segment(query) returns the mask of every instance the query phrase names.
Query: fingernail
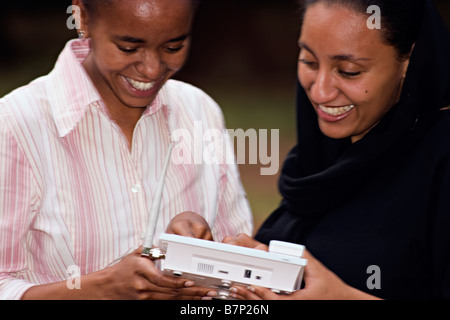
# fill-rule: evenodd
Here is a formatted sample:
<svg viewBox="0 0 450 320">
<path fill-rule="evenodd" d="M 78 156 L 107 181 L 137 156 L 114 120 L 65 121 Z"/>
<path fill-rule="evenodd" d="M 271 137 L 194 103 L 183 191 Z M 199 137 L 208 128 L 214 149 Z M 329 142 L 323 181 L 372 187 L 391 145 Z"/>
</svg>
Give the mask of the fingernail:
<svg viewBox="0 0 450 320">
<path fill-rule="evenodd" d="M 254 293 L 255 292 L 255 288 L 251 286 L 248 286 L 247 289 L 248 290 Z"/>
<path fill-rule="evenodd" d="M 212 300 L 212 297 L 202 297 L 201 300 Z"/>
<path fill-rule="evenodd" d="M 215 291 L 211 291 L 207 293 L 207 296 L 210 297 L 216 297 L 217 296 L 217 292 Z"/>
<path fill-rule="evenodd" d="M 184 284 L 185 287 L 191 287 L 195 285 L 195 282 L 193 281 L 186 281 Z"/>
<path fill-rule="evenodd" d="M 232 292 L 237 293 L 238 291 L 238 289 L 234 287 L 233 287 L 229 290 Z"/>
</svg>

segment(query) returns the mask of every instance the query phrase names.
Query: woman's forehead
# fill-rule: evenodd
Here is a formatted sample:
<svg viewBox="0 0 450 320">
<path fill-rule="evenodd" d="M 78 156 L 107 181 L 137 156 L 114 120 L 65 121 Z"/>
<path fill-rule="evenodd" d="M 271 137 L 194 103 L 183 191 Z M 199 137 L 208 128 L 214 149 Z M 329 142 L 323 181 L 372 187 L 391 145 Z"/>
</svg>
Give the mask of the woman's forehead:
<svg viewBox="0 0 450 320">
<path fill-rule="evenodd" d="M 370 29 L 367 26 L 367 16 L 342 6 L 334 5 L 327 5 L 320 2 L 308 7 L 303 22 L 300 43 L 305 43 L 313 50 L 320 47 L 321 50 L 334 51 L 334 54 L 340 54 L 344 52 L 348 54 L 352 51 L 358 51 L 366 55 L 379 46 L 386 46 L 382 41 L 380 30 Z"/>
<path fill-rule="evenodd" d="M 102 8 L 101 2 L 100 0 L 99 7 L 101 15 L 101 19 L 112 15 L 126 19 L 154 19 L 163 16 L 168 16 L 181 13 L 188 14 L 193 14 L 193 0 L 116 0 L 107 2 L 110 4 Z M 123 23 L 120 19 L 117 23 Z"/>
<path fill-rule="evenodd" d="M 176 33 L 188 33 L 193 19 L 193 12 L 191 0 L 116 0 L 114 5 L 107 10 L 100 14 L 97 24 L 103 24 L 104 28 L 110 33 L 123 36 L 154 36 L 155 34 Z"/>
<path fill-rule="evenodd" d="M 321 32 L 326 31 L 327 34 L 351 34 L 355 36 L 363 34 L 368 30 L 365 15 L 359 13 L 355 11 L 339 5 L 329 5 L 319 2 L 308 7 L 303 21 L 302 30 L 306 28 L 310 31 L 312 30 Z"/>
</svg>

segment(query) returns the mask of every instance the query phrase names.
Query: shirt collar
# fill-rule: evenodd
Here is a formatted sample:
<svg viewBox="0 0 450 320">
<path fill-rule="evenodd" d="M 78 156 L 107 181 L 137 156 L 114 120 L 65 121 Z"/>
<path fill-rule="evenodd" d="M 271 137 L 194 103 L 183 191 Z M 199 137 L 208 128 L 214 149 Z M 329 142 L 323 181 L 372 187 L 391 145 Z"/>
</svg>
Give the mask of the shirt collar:
<svg viewBox="0 0 450 320">
<path fill-rule="evenodd" d="M 55 67 L 49 76 L 49 80 L 47 89 L 54 120 L 60 137 L 67 135 L 76 125 L 81 119 L 90 105 L 97 102 L 101 99 L 92 82 L 81 64 L 89 52 L 89 40 L 75 40 L 69 41 L 57 60 Z"/>
</svg>

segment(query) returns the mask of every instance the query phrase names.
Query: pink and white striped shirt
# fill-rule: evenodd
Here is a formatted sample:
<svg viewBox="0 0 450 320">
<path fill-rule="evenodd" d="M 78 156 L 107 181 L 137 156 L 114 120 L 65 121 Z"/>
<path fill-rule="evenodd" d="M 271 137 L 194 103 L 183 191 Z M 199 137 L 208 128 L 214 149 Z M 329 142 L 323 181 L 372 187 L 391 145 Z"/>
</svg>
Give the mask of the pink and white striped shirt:
<svg viewBox="0 0 450 320">
<path fill-rule="evenodd" d="M 0 299 L 19 299 L 30 286 L 68 280 L 68 266 L 77 266 L 82 274 L 88 274 L 112 265 L 141 245 L 147 222 L 149 211 L 169 144 L 175 132 L 198 138 L 195 143 L 200 143 L 201 150 L 213 157 L 233 156 L 220 108 L 208 95 L 193 86 L 174 80 L 169 80 L 152 103 L 146 110 L 135 128 L 131 150 L 126 139 L 116 124 L 110 120 L 100 97 L 81 64 L 89 51 L 88 41 L 72 40 L 66 45 L 52 72 L 13 92 L 0 100 Z M 224 236 L 252 232 L 252 216 L 236 165 L 225 162 L 172 161 L 168 168 L 163 194 L 160 217 L 157 222 L 155 240 L 174 216 L 185 211 L 193 211 L 202 215 L 210 225 L 215 239 L 220 241 Z M 226 148 L 218 148 L 222 144 L 199 138 L 198 127 L 205 131 L 210 130 L 223 133 Z M 174 149 L 174 155 L 184 160 L 191 149 L 190 139 L 184 136 L 180 143 L 185 145 Z"/>
</svg>

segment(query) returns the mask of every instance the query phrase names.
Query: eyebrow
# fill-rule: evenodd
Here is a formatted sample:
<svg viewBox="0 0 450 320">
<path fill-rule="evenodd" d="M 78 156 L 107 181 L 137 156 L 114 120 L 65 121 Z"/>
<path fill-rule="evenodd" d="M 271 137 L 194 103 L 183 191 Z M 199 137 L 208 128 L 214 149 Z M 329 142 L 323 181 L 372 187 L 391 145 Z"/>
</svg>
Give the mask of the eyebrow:
<svg viewBox="0 0 450 320">
<path fill-rule="evenodd" d="M 343 61 L 358 62 L 356 61 L 368 61 L 372 59 L 366 58 L 362 58 L 356 57 L 353 55 L 349 54 L 347 55 L 335 55 L 331 56 L 331 57 L 332 60 Z M 317 57 L 316 56 L 313 50 L 310 48 L 304 43 L 300 41 L 299 42 L 298 44 L 301 49 L 304 49 L 308 51 L 315 57 Z"/>
<path fill-rule="evenodd" d="M 332 60 L 345 61 L 355 62 L 360 61 L 368 61 L 372 59 L 366 58 L 360 58 L 353 56 L 355 55 L 348 54 L 350 55 L 335 55 L 331 57 Z"/>
<path fill-rule="evenodd" d="M 112 38 L 117 41 L 123 42 L 127 42 L 135 44 L 145 43 L 145 41 L 141 39 L 132 37 L 130 36 L 113 36 Z"/>
<path fill-rule="evenodd" d="M 189 36 L 189 34 L 184 34 L 186 35 L 182 35 L 178 37 L 177 37 L 169 40 L 165 43 L 178 42 L 186 40 Z"/>
<path fill-rule="evenodd" d="M 134 44 L 141 44 L 145 43 L 145 40 L 138 38 L 137 38 L 130 36 L 119 36 L 117 35 L 112 37 L 114 40 L 122 42 L 126 42 Z M 178 42 L 186 40 L 189 36 L 189 34 L 185 34 L 178 37 L 166 41 L 166 43 Z"/>
</svg>

